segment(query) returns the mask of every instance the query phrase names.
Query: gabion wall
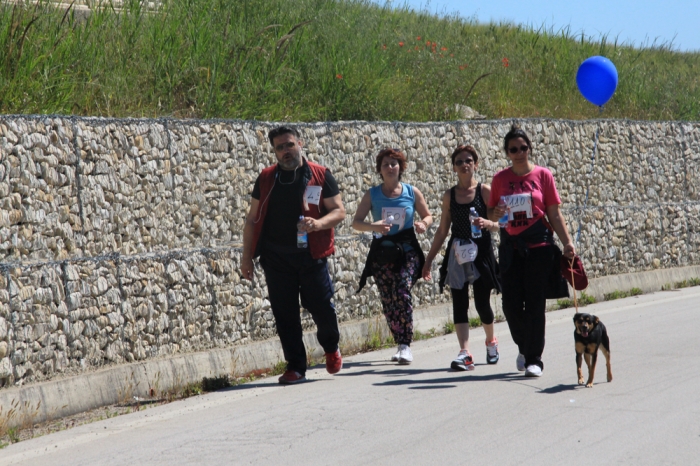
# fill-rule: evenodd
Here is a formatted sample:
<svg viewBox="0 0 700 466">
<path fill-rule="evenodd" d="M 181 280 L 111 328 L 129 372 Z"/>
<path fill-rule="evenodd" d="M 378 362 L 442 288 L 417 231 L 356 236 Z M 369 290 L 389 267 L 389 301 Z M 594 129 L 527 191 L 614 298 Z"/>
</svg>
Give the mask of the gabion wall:
<svg viewBox="0 0 700 466">
<path fill-rule="evenodd" d="M 242 231 L 253 183 L 262 168 L 276 162 L 265 136 L 271 123 L 229 121 L 125 120 L 38 116 L 0 116 L 0 385 L 16 384 L 85 371 L 107 365 L 236 344 L 276 335 L 262 274 L 259 269 L 254 284 L 242 280 L 239 273 Z M 519 123 L 533 137 L 535 162 L 554 172 L 572 236 L 581 228 L 578 248 L 591 277 L 700 264 L 700 204 L 698 188 L 700 157 L 700 123 L 670 122 L 525 120 Z M 375 286 L 355 293 L 371 238 L 351 230 L 352 218 L 364 191 L 379 181 L 373 158 L 382 147 L 402 147 L 410 162 L 404 180 L 420 188 L 438 220 L 442 192 L 457 182 L 448 157 L 456 144 L 471 143 L 480 152 L 479 178 L 486 182 L 508 163 L 500 145 L 511 121 L 460 122 L 427 124 L 350 122 L 300 124 L 308 158 L 329 167 L 339 182 L 348 217 L 337 229 L 337 253 L 329 263 L 336 290 L 335 300 L 341 322 L 364 318 L 381 313 Z M 436 284 L 419 282 L 414 291 L 416 305 L 448 302 L 448 294 L 439 294 Z M 426 253 L 434 228 L 421 239 Z M 596 131 L 600 132 L 595 160 L 591 164 Z M 307 329 L 313 323 L 305 316 Z"/>
</svg>

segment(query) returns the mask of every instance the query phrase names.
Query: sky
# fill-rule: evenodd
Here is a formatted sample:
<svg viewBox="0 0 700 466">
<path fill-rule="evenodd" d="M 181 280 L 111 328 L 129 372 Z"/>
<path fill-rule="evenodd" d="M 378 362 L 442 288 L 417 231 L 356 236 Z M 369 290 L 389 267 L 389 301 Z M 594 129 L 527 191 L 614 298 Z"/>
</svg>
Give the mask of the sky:
<svg viewBox="0 0 700 466">
<path fill-rule="evenodd" d="M 536 29 L 543 25 L 548 29 L 553 27 L 555 31 L 570 25 L 571 32 L 585 35 L 597 39 L 606 34 L 611 41 L 618 37 L 618 42 L 639 47 L 645 45 L 671 43 L 673 50 L 684 52 L 695 51 L 700 53 L 700 0 L 503 0 L 390 0 L 391 5 L 400 6 L 406 4 L 411 8 L 421 10 L 426 9 L 432 13 L 458 13 L 461 17 L 474 19 L 481 23 L 502 22 L 534 26 Z"/>
</svg>

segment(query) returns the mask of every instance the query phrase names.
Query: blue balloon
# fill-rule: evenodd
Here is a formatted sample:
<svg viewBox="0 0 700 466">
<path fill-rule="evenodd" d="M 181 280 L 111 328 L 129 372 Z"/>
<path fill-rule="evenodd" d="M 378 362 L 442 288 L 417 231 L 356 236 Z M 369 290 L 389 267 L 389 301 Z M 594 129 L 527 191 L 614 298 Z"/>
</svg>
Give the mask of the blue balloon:
<svg viewBox="0 0 700 466">
<path fill-rule="evenodd" d="M 583 97 L 595 105 L 602 107 L 611 98 L 615 91 L 618 83 L 618 74 L 613 62 L 603 56 L 594 56 L 585 60 L 579 67 L 576 78 L 577 85 Z"/>
</svg>

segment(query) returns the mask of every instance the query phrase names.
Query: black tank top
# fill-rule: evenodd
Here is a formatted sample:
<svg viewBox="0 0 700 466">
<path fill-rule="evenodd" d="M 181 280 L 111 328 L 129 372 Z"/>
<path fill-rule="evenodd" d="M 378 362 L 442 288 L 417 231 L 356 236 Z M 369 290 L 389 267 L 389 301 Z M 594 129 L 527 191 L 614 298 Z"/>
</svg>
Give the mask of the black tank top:
<svg viewBox="0 0 700 466">
<path fill-rule="evenodd" d="M 474 207 L 480 217 L 487 218 L 487 208 L 481 194 L 481 183 L 478 182 L 474 198 L 470 203 L 464 204 L 460 204 L 456 202 L 455 186 L 450 189 L 450 211 L 452 220 L 451 233 L 453 237 L 464 239 L 468 238 L 473 239 L 471 235 L 471 226 L 469 218 L 470 207 Z M 484 243 L 491 244 L 491 235 L 489 229 L 482 229 L 482 237 L 475 240 L 478 243 Z"/>
</svg>

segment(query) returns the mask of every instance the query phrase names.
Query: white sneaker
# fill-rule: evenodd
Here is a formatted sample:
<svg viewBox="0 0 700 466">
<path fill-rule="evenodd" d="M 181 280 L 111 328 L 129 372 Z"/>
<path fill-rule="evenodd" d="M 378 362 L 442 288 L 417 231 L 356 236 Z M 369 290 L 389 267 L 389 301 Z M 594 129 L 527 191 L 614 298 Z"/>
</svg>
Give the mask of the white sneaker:
<svg viewBox="0 0 700 466">
<path fill-rule="evenodd" d="M 527 377 L 540 377 L 542 374 L 542 370 L 539 366 L 535 365 L 531 365 L 527 367 L 524 375 Z"/>
<path fill-rule="evenodd" d="M 401 365 L 406 365 L 410 364 L 413 360 L 412 353 L 409 346 L 401 344 L 403 345 L 399 345 L 398 362 Z"/>
<path fill-rule="evenodd" d="M 395 362 L 399 361 L 400 351 L 400 345 L 396 353 L 391 357 L 391 361 L 394 362 Z"/>
<path fill-rule="evenodd" d="M 522 372 L 526 370 L 525 363 L 525 356 L 522 354 L 518 354 L 516 361 L 516 366 L 517 370 Z"/>
</svg>

